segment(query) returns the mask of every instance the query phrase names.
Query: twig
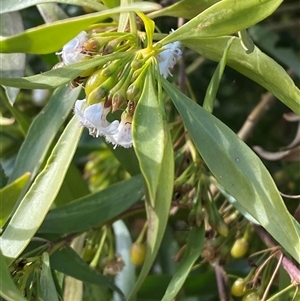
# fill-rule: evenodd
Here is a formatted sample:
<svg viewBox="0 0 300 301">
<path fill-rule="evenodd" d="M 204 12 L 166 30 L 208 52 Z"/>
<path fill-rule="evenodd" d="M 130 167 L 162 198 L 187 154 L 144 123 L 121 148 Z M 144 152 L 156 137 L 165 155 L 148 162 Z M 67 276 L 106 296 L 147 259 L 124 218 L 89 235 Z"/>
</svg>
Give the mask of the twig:
<svg viewBox="0 0 300 301">
<path fill-rule="evenodd" d="M 217 283 L 219 296 L 219 300 L 222 301 L 229 301 L 227 283 L 227 276 L 223 268 L 218 264 L 220 263 L 216 262 L 213 265 L 215 271 Z"/>
<path fill-rule="evenodd" d="M 264 115 L 274 104 L 276 100 L 276 98 L 269 92 L 263 94 L 261 100 L 258 104 L 252 111 L 245 122 L 240 130 L 237 134 L 244 142 L 248 139 L 258 122 Z"/>
<path fill-rule="evenodd" d="M 300 271 L 295 264 L 282 253 L 282 251 L 277 251 L 279 252 L 276 252 L 275 256 L 278 260 L 282 257 L 282 267 L 285 269 L 288 274 L 290 278 L 292 283 L 299 285 L 300 283 Z M 261 227 L 257 225 L 253 225 L 253 226 L 257 233 L 266 245 L 266 246 L 270 247 L 274 247 L 277 245 L 276 244 L 272 237 Z"/>
</svg>

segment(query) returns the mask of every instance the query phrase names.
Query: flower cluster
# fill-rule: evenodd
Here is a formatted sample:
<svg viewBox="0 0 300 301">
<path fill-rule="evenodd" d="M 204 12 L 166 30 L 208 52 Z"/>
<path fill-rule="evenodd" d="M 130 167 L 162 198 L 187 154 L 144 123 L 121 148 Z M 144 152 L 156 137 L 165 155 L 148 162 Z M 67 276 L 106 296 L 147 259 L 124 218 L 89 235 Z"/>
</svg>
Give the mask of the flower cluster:
<svg viewBox="0 0 300 301">
<path fill-rule="evenodd" d="M 89 134 L 95 137 L 104 136 L 107 142 L 112 143 L 115 147 L 120 146 L 127 148 L 132 147 L 132 120 L 136 104 L 140 97 L 145 76 L 147 69 L 152 61 L 148 59 L 155 55 L 158 63 L 157 69 L 163 77 L 167 78 L 168 75 L 172 75 L 171 70 L 182 55 L 179 42 L 170 43 L 159 49 L 148 51 L 148 49 L 139 49 L 136 44 L 136 40 L 132 33 L 121 33 L 117 32 L 109 33 L 89 33 L 83 31 L 65 45 L 60 53 L 63 63 L 66 65 L 81 61 L 93 55 L 106 55 L 114 53 L 121 52 L 125 54 L 123 58 L 119 59 L 113 59 L 106 64 L 81 75 L 80 80 L 84 83 L 86 98 L 82 100 L 77 100 L 75 104 L 74 111 L 79 120 L 80 125 L 85 127 L 89 130 Z M 116 120 L 109 122 L 107 119 L 108 114 L 113 113 L 119 109 L 123 110 L 120 121 Z"/>
</svg>

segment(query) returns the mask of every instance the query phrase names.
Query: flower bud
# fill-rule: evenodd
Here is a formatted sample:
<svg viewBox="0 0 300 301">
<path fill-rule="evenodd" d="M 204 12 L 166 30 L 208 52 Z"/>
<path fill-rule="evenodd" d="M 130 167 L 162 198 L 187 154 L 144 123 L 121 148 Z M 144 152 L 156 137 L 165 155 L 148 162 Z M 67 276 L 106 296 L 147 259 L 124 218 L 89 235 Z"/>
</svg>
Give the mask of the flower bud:
<svg viewBox="0 0 300 301">
<path fill-rule="evenodd" d="M 136 57 L 131 63 L 131 67 L 133 70 L 137 70 L 141 68 L 144 64 L 144 61 L 140 59 L 136 59 Z"/>
<path fill-rule="evenodd" d="M 93 90 L 89 95 L 87 99 L 88 104 L 90 105 L 102 102 L 105 96 L 108 94 L 109 90 L 108 91 L 107 87 L 101 85 Z"/>
<path fill-rule="evenodd" d="M 98 52 L 100 47 L 99 44 L 95 38 L 91 38 L 83 44 L 83 48 L 86 52 L 90 53 L 88 52 L 95 53 L 93 52 Z"/>
<path fill-rule="evenodd" d="M 114 112 L 120 108 L 126 101 L 126 94 L 121 92 L 121 90 L 117 91 L 112 97 L 112 112 Z"/>
<path fill-rule="evenodd" d="M 92 74 L 91 74 L 86 82 L 85 87 L 85 92 L 87 97 L 88 97 L 90 93 L 98 87 L 107 79 L 102 73 L 102 69 L 98 69 Z"/>
<path fill-rule="evenodd" d="M 84 72 L 80 74 L 80 77 L 83 78 L 87 77 L 91 75 L 92 75 L 95 70 L 95 68 L 91 68 L 84 71 Z M 87 56 L 83 58 L 82 61 L 85 61 L 90 59 L 91 57 L 89 56 Z"/>
<path fill-rule="evenodd" d="M 121 65 L 120 60 L 116 60 L 114 61 L 102 69 L 102 76 L 108 78 L 110 76 L 111 76 L 121 69 L 122 69 L 122 63 Z"/>
<path fill-rule="evenodd" d="M 136 102 L 132 101 L 129 101 L 127 106 L 127 110 L 130 116 L 133 116 L 136 106 Z"/>
<path fill-rule="evenodd" d="M 140 87 L 137 86 L 135 82 L 131 84 L 128 88 L 126 92 L 126 96 L 128 100 L 138 100 L 139 96 L 141 92 L 141 91 Z"/>
</svg>

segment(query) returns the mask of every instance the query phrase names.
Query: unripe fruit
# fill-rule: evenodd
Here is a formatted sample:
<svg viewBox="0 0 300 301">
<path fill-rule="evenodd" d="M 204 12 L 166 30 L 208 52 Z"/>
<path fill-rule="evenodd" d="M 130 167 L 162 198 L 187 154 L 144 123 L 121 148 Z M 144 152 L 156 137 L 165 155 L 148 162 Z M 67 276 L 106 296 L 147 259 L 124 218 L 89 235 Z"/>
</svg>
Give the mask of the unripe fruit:
<svg viewBox="0 0 300 301">
<path fill-rule="evenodd" d="M 247 252 L 249 247 L 249 244 L 247 240 L 243 237 L 238 239 L 237 239 L 234 243 L 232 247 L 230 252 L 232 257 L 236 258 L 240 258 L 244 256 Z"/>
<path fill-rule="evenodd" d="M 242 300 L 243 301 L 260 301 L 260 298 L 258 294 L 254 291 L 250 291 L 245 294 Z"/>
<path fill-rule="evenodd" d="M 234 296 L 239 297 L 243 296 L 246 292 L 246 287 L 245 280 L 243 278 L 239 278 L 232 284 L 231 289 L 231 294 Z"/>
<path fill-rule="evenodd" d="M 130 253 L 131 261 L 132 261 L 134 265 L 138 266 L 142 264 L 144 262 L 146 255 L 146 245 L 142 243 L 134 243 L 131 248 Z"/>
</svg>

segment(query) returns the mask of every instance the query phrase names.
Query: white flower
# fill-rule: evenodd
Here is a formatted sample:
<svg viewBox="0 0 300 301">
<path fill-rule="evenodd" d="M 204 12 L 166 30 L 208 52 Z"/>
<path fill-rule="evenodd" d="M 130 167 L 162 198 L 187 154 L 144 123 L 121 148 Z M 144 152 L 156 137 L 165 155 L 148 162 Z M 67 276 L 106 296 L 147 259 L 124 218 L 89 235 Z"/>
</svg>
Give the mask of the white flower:
<svg viewBox="0 0 300 301">
<path fill-rule="evenodd" d="M 83 113 L 86 106 L 86 99 L 82 99 L 84 100 L 77 100 L 74 107 L 74 113 L 77 117 L 81 126 L 85 126 L 87 125 L 87 121 L 84 116 Z"/>
<path fill-rule="evenodd" d="M 165 78 L 169 77 L 167 76 L 169 75 L 173 76 L 172 75 L 170 70 L 174 67 L 177 61 L 181 58 L 182 54 L 182 52 L 180 48 L 181 43 L 177 41 L 166 45 L 162 48 L 163 50 L 162 52 L 157 55 L 157 57 L 159 65 L 159 68 L 160 74 Z M 172 29 L 172 31 L 170 33 L 174 31 Z"/>
<path fill-rule="evenodd" d="M 85 31 L 81 31 L 75 38 L 71 40 L 66 44 L 64 46 L 61 52 L 56 53 L 62 56 L 62 59 L 65 65 L 67 65 L 81 61 L 86 55 L 87 54 L 82 53 L 82 47 L 84 44 L 89 38 L 88 39 L 88 35 Z"/>
<path fill-rule="evenodd" d="M 125 148 L 129 148 L 131 147 L 133 143 L 132 138 L 132 118 L 128 113 L 124 112 L 121 117 L 121 121 L 118 128 L 118 133 L 114 135 L 110 135 L 106 136 L 106 141 L 113 144 L 115 149 L 118 145 Z"/>
<path fill-rule="evenodd" d="M 81 125 L 89 129 L 89 134 L 95 137 L 111 135 L 117 134 L 118 132 L 119 121 L 116 120 L 111 123 L 107 121 L 106 116 L 110 112 L 110 108 L 104 108 L 104 103 L 100 103 L 91 105 L 87 107 L 86 100 L 85 99 L 81 100 L 77 100 L 74 109 L 74 113 L 78 116 L 80 124 Z"/>
</svg>

